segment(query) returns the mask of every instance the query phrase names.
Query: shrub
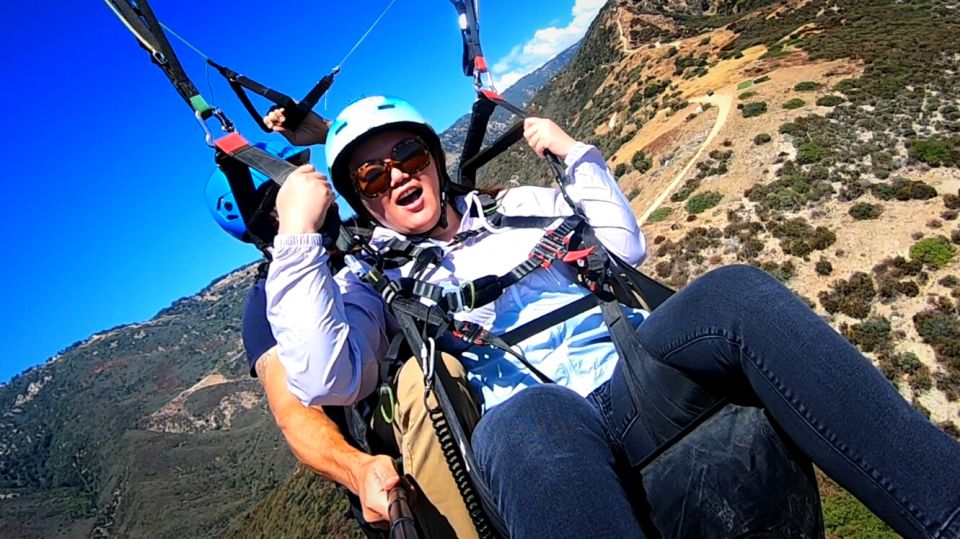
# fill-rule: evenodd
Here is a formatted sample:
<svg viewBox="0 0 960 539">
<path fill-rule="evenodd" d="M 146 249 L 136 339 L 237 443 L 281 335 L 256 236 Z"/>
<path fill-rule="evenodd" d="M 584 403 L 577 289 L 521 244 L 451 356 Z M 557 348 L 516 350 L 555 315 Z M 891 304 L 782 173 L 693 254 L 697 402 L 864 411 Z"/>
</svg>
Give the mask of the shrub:
<svg viewBox="0 0 960 539">
<path fill-rule="evenodd" d="M 648 222 L 655 223 L 662 222 L 673 213 L 673 208 L 669 206 L 665 206 L 657 209 L 651 213 L 647 220 Z"/>
<path fill-rule="evenodd" d="M 699 214 L 718 205 L 722 198 L 722 196 L 719 192 L 713 191 L 709 191 L 704 193 L 700 193 L 691 197 L 686 204 L 686 209 L 692 214 Z"/>
<path fill-rule="evenodd" d="M 902 372 L 909 374 L 913 374 L 920 370 L 922 363 L 916 354 L 909 352 L 905 352 L 895 357 L 895 362 Z"/>
<path fill-rule="evenodd" d="M 960 210 L 960 196 L 952 194 L 945 194 L 943 197 L 944 204 L 948 209 L 953 210 Z"/>
<path fill-rule="evenodd" d="M 818 275 L 825 276 L 832 274 L 833 270 L 832 264 L 828 260 L 821 258 L 815 263 L 815 271 Z"/>
<path fill-rule="evenodd" d="M 869 220 L 876 219 L 881 215 L 883 210 L 881 206 L 862 202 L 856 204 L 850 208 L 849 213 L 855 220 Z"/>
<path fill-rule="evenodd" d="M 950 242 L 950 240 L 943 236 L 935 236 L 937 237 L 924 238 L 913 245 L 910 250 L 910 257 L 934 268 L 941 268 L 951 261 L 955 255 L 956 251 L 955 247 Z"/>
<path fill-rule="evenodd" d="M 740 94 L 739 93 L 738 99 L 742 100 L 746 100 L 751 98 L 757 95 L 757 92 L 753 91 L 748 91 Z"/>
<path fill-rule="evenodd" d="M 842 280 L 835 282 L 831 290 L 820 293 L 818 297 L 821 304 L 827 312 L 833 314 L 840 312 L 854 318 L 864 319 L 869 316 L 871 305 L 877 294 L 872 278 L 865 273 L 857 272 L 851 276 L 849 280 Z"/>
<path fill-rule="evenodd" d="M 759 267 L 781 282 L 786 283 L 796 275 L 797 268 L 793 262 L 788 260 L 782 264 L 778 264 L 774 262 L 768 262 L 762 263 Z"/>
<path fill-rule="evenodd" d="M 652 162 L 642 149 L 635 153 L 631 159 L 631 163 L 634 168 L 642 174 L 648 171 L 652 166 Z"/>
<path fill-rule="evenodd" d="M 813 142 L 806 142 L 798 148 L 797 162 L 800 164 L 810 164 L 815 163 L 823 159 L 824 153 L 824 149 L 819 145 Z"/>
<path fill-rule="evenodd" d="M 758 146 L 761 145 L 766 144 L 772 141 L 772 136 L 766 133 L 762 133 L 757 135 L 754 139 L 754 144 Z"/>
<path fill-rule="evenodd" d="M 844 100 L 842 97 L 833 95 L 825 95 L 816 100 L 816 105 L 824 107 L 834 107 L 844 102 Z"/>
<path fill-rule="evenodd" d="M 872 317 L 859 324 L 854 324 L 853 326 L 841 325 L 841 331 L 846 338 L 852 343 L 858 346 L 865 352 L 879 352 L 892 348 L 891 331 L 890 321 L 883 317 Z"/>
<path fill-rule="evenodd" d="M 758 116 L 763 114 L 767 112 L 767 106 L 766 102 L 760 102 L 748 103 L 742 110 L 742 114 L 744 118 L 749 118 Z"/>
<path fill-rule="evenodd" d="M 627 163 L 620 163 L 615 167 L 614 174 L 618 179 L 627 173 L 628 167 Z"/>
<path fill-rule="evenodd" d="M 798 98 L 794 98 L 784 103 L 783 108 L 789 110 L 793 110 L 798 109 L 805 106 L 806 102 L 802 99 Z"/>
<path fill-rule="evenodd" d="M 889 200 L 894 199 L 902 201 L 915 200 L 927 200 L 938 196 L 936 189 L 923 182 L 899 177 L 888 183 L 880 183 L 871 185 L 871 191 L 874 196 L 882 200 Z"/>
<path fill-rule="evenodd" d="M 953 166 L 960 165 L 960 152 L 956 149 L 951 141 L 944 139 L 928 139 L 924 140 L 916 140 L 910 141 L 907 145 L 910 157 L 934 167 L 945 166 Z"/>
<path fill-rule="evenodd" d="M 804 134 L 804 129 L 797 124 L 793 122 L 783 123 L 779 128 L 779 133 L 793 136 L 798 137 Z"/>
<path fill-rule="evenodd" d="M 836 235 L 828 229 L 822 226 L 815 229 L 802 218 L 795 218 L 770 227 L 771 234 L 780 240 L 781 249 L 786 254 L 803 257 L 815 250 L 823 250 L 836 242 Z"/>
<path fill-rule="evenodd" d="M 822 86 L 822 84 L 812 81 L 806 81 L 798 83 L 793 87 L 795 91 L 805 92 L 819 90 Z"/>
<path fill-rule="evenodd" d="M 833 88 L 833 90 L 841 93 L 848 94 L 852 91 L 855 91 L 859 89 L 860 81 L 857 79 L 844 79 L 837 83 Z"/>
<path fill-rule="evenodd" d="M 937 282 L 942 286 L 948 288 L 953 288 L 960 284 L 960 280 L 954 275 L 947 275 Z"/>
</svg>

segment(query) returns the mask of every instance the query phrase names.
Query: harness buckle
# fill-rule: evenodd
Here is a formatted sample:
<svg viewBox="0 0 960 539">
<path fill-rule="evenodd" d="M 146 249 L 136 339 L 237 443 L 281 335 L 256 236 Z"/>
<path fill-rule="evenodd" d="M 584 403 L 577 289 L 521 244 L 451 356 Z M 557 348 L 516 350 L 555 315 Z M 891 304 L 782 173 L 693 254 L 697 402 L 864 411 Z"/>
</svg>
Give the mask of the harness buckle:
<svg viewBox="0 0 960 539">
<path fill-rule="evenodd" d="M 455 288 L 444 288 L 442 295 L 446 302 L 447 309 L 451 312 L 459 312 L 465 309 L 465 303 L 462 290 L 459 286 Z"/>
</svg>

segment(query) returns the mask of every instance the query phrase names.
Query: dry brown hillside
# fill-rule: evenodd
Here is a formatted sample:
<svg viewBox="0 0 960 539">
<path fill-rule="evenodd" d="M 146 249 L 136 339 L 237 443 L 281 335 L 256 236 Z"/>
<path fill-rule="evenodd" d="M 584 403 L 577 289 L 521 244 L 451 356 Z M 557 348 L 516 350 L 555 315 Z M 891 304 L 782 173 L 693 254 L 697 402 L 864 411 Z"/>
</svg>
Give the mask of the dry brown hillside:
<svg viewBox="0 0 960 539">
<path fill-rule="evenodd" d="M 575 137 L 599 145 L 632 205 L 650 244 L 650 254 L 641 269 L 678 289 L 715 266 L 742 262 L 759 266 L 783 281 L 856 346 L 896 385 L 907 399 L 950 434 L 960 436 L 960 260 L 955 256 L 960 240 L 960 37 L 960 6 L 956 0 L 940 2 L 886 0 L 707 2 L 611 0 L 596 20 L 577 57 L 533 101 L 531 109 L 566 126 Z M 829 483 L 823 489 L 828 533 L 841 537 L 875 537 L 890 534 Z M 515 149 L 481 178 L 543 184 L 552 181 L 523 149 Z"/>
<path fill-rule="evenodd" d="M 955 335 L 960 345 L 957 304 L 960 261 L 952 256 L 960 237 L 956 219 L 960 186 L 959 87 L 953 75 L 960 67 L 960 40 L 955 39 L 958 17 L 953 7 L 931 3 L 798 1 L 781 3 L 756 2 L 753 10 L 735 9 L 714 1 L 703 12 L 676 1 L 658 9 L 653 3 L 624 0 L 607 5 L 572 64 L 535 98 L 533 108 L 563 121 L 578 137 L 598 143 L 628 196 L 652 246 L 643 269 L 678 288 L 718 264 L 748 263 L 760 266 L 781 278 L 849 339 L 859 345 L 915 405 L 955 436 L 960 419 L 960 358 L 950 350 Z M 513 150 L 505 166 L 512 178 L 533 183 L 547 180 L 520 150 Z M 862 305 L 848 306 L 847 293 L 863 293 Z M 504 178 L 504 167 L 486 177 Z"/>
</svg>

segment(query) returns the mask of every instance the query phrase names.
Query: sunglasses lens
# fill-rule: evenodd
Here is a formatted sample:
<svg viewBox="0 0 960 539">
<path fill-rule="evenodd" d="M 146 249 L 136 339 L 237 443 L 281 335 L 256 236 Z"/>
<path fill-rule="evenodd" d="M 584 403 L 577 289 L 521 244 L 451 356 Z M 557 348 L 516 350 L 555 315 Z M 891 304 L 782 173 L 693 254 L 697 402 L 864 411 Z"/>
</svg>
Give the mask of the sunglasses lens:
<svg viewBox="0 0 960 539">
<path fill-rule="evenodd" d="M 368 197 L 374 197 L 383 192 L 387 189 L 390 183 L 390 177 L 388 168 L 385 165 L 377 163 L 369 163 L 361 166 L 357 171 L 355 178 L 356 187 L 358 192 Z"/>
<path fill-rule="evenodd" d="M 419 140 L 412 139 L 401 143 L 394 149 L 394 155 L 400 169 L 405 173 L 410 174 L 423 170 L 430 162 L 430 156 L 428 151 Z"/>
</svg>

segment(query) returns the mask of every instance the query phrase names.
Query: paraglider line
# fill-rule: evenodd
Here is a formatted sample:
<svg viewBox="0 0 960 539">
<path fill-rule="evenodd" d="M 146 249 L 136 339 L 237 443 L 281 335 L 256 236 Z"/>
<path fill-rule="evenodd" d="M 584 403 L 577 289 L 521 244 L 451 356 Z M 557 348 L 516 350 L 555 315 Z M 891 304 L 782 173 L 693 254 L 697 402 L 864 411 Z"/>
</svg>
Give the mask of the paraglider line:
<svg viewBox="0 0 960 539">
<path fill-rule="evenodd" d="M 362 37 L 357 42 L 353 47 L 340 62 L 337 66 L 337 68 L 341 68 L 346 61 L 357 49 L 368 36 L 381 21 L 397 0 L 391 0 L 391 1 Z"/>
</svg>

